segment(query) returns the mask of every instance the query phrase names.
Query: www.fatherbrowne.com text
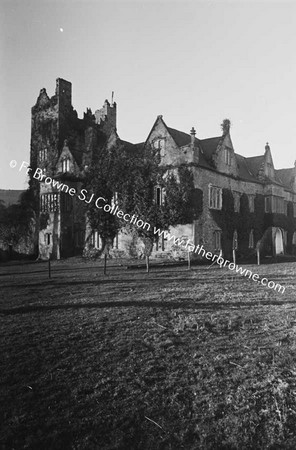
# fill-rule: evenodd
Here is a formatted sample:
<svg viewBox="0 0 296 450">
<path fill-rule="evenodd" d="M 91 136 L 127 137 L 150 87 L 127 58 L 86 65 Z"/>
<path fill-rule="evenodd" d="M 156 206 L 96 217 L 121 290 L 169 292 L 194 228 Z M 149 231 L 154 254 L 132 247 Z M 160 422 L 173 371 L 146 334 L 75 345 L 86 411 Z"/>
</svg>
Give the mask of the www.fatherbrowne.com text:
<svg viewBox="0 0 296 450">
<path fill-rule="evenodd" d="M 158 229 L 154 226 L 153 233 L 159 237 L 163 237 L 177 246 L 190 253 L 197 253 L 208 260 L 218 264 L 221 268 L 226 267 L 242 276 L 248 277 L 259 284 L 282 293 L 285 293 L 285 287 L 272 281 L 270 281 L 266 278 L 262 278 L 256 273 L 241 267 L 219 255 L 206 251 L 203 245 L 195 245 L 188 239 L 178 238 L 171 234 L 167 231 Z M 82 189 L 78 192 L 74 187 L 70 187 L 66 184 L 52 178 L 46 175 L 41 168 L 36 168 L 33 178 L 43 182 L 47 185 L 51 185 L 59 191 L 68 193 L 71 196 L 77 196 L 80 201 L 84 201 L 87 205 L 94 201 L 96 207 L 121 219 L 147 231 L 151 230 L 151 224 L 140 219 L 135 215 L 125 213 L 119 209 L 118 205 L 110 205 L 105 198 L 100 196 L 95 198 L 95 194 L 89 195 L 87 189 Z M 32 170 L 27 162 L 23 161 L 18 171 L 25 169 L 27 174 Z M 10 167 L 14 168 L 18 164 L 14 159 L 10 163 Z"/>
</svg>

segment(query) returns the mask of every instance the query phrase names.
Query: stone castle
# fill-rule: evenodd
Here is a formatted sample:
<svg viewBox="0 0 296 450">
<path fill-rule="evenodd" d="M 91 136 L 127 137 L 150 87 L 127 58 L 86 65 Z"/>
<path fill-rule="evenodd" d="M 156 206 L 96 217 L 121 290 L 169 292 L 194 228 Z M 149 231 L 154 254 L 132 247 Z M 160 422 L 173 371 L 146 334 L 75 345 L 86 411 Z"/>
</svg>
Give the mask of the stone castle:
<svg viewBox="0 0 296 450">
<path fill-rule="evenodd" d="M 92 163 L 95 153 L 102 148 L 111 151 L 113 146 L 122 145 L 136 149 L 148 144 L 159 150 L 162 164 L 174 169 L 185 164 L 193 171 L 195 188 L 202 192 L 202 206 L 200 214 L 192 223 L 177 226 L 169 231 L 177 236 L 190 239 L 195 245 L 202 244 L 207 251 L 230 254 L 233 248 L 244 257 L 254 254 L 259 244 L 267 255 L 295 254 L 296 246 L 296 167 L 278 170 L 274 168 L 270 147 L 267 143 L 263 153 L 255 157 L 245 157 L 235 152 L 230 134 L 230 120 L 224 120 L 221 135 L 201 140 L 193 129 L 187 133 L 168 127 L 162 116 L 158 116 L 144 144 L 133 144 L 120 139 L 116 130 L 116 103 L 105 101 L 103 107 L 93 113 L 89 108 L 80 120 L 71 101 L 71 83 L 59 78 L 56 82 L 56 91 L 52 97 L 48 96 L 45 89 L 41 89 L 36 103 L 32 109 L 32 121 L 30 165 L 33 171 L 38 167 L 48 176 L 65 183 L 71 188 L 81 186 L 87 169 Z M 76 198 L 42 181 L 35 183 L 39 190 L 40 203 L 39 232 L 39 252 L 41 257 L 61 258 L 82 253 L 86 245 L 100 250 L 101 241 L 97 231 L 89 229 L 84 212 Z M 125 233 L 119 233 L 113 243 L 113 256 L 141 256 L 141 243 Z M 162 241 L 154 246 L 152 257 L 185 258 L 184 251 L 162 237 Z M 161 203 L 162 199 L 161 188 L 156 186 L 156 202 Z"/>
</svg>

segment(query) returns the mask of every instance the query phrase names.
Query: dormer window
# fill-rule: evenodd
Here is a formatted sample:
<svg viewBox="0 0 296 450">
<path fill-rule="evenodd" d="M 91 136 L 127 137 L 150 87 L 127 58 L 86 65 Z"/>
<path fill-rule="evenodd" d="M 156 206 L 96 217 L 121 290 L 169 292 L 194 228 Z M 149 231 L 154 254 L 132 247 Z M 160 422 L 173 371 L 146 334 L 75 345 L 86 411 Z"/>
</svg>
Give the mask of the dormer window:
<svg viewBox="0 0 296 450">
<path fill-rule="evenodd" d="M 70 172 L 70 159 L 68 158 L 66 158 L 62 160 L 62 172 L 66 173 L 69 172 Z"/>
<path fill-rule="evenodd" d="M 161 151 L 164 150 L 165 144 L 165 139 L 163 138 L 158 138 L 154 140 L 153 143 L 154 148 Z"/>
</svg>

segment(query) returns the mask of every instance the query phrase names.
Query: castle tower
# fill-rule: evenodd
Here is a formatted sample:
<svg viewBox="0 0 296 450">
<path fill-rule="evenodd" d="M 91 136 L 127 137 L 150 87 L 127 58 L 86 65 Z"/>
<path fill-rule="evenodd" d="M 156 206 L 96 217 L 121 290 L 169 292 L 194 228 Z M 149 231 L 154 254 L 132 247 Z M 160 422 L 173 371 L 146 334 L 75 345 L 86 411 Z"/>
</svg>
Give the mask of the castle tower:
<svg viewBox="0 0 296 450">
<path fill-rule="evenodd" d="M 101 127 L 102 131 L 106 133 L 108 136 L 114 129 L 116 132 L 117 111 L 117 107 L 116 102 L 114 102 L 110 104 L 108 100 L 105 100 L 103 107 L 100 109 L 95 111 L 95 120 L 97 124 Z"/>
</svg>

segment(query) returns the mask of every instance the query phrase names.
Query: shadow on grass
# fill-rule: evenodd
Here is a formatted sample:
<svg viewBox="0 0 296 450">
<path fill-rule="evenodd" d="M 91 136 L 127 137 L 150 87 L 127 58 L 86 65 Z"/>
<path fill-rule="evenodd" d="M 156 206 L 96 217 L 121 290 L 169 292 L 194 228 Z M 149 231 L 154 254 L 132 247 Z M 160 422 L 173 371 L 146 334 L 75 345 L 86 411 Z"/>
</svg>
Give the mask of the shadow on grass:
<svg viewBox="0 0 296 450">
<path fill-rule="evenodd" d="M 197 277 L 177 277 L 173 274 L 167 274 L 166 278 L 153 277 L 149 274 L 143 278 L 127 278 L 123 277 L 119 279 L 113 278 L 108 278 L 108 274 L 103 278 L 96 280 L 92 279 L 80 280 L 73 280 L 70 278 L 65 281 L 60 281 L 61 273 L 52 273 L 52 278 L 50 279 L 47 277 L 40 280 L 40 282 L 31 282 L 29 281 L 22 284 L 18 283 L 3 284 L 1 288 L 6 288 L 45 287 L 49 286 L 56 287 L 60 287 L 73 285 L 77 286 L 82 285 L 89 285 L 91 286 L 113 284 L 136 284 L 141 286 L 144 283 L 148 284 L 156 282 L 160 284 L 171 283 L 180 283 L 184 282 L 192 284 L 200 284 L 200 285 L 216 283 L 225 283 L 225 281 L 237 282 L 250 281 L 255 282 L 251 278 L 230 273 L 224 272 L 222 275 L 218 276 L 212 273 L 211 276 L 206 276 L 197 273 Z M 285 279 L 290 280 L 294 279 L 291 274 L 266 274 L 260 274 L 260 279 L 265 277 L 270 281 L 279 282 L 283 282 Z M 188 272 L 188 275 L 193 273 L 195 272 Z M 256 281 L 255 283 L 261 284 Z"/>
<path fill-rule="evenodd" d="M 280 305 L 295 304 L 295 300 L 287 300 L 283 301 L 275 300 L 258 300 L 251 302 L 247 302 L 243 301 L 239 302 L 207 302 L 189 299 L 183 299 L 182 301 L 178 300 L 179 301 L 151 301 L 147 300 L 139 301 L 132 300 L 95 302 L 91 303 L 84 303 L 49 305 L 43 305 L 25 306 L 13 308 L 0 308 L 0 314 L 5 315 L 13 315 L 26 313 L 37 312 L 86 308 L 87 309 L 93 309 L 134 307 L 147 308 L 151 308 L 155 307 L 173 309 L 186 308 L 194 310 L 223 310 L 236 308 L 249 307 L 247 308 L 255 307 Z M 204 301 L 204 297 L 200 299 Z"/>
</svg>

